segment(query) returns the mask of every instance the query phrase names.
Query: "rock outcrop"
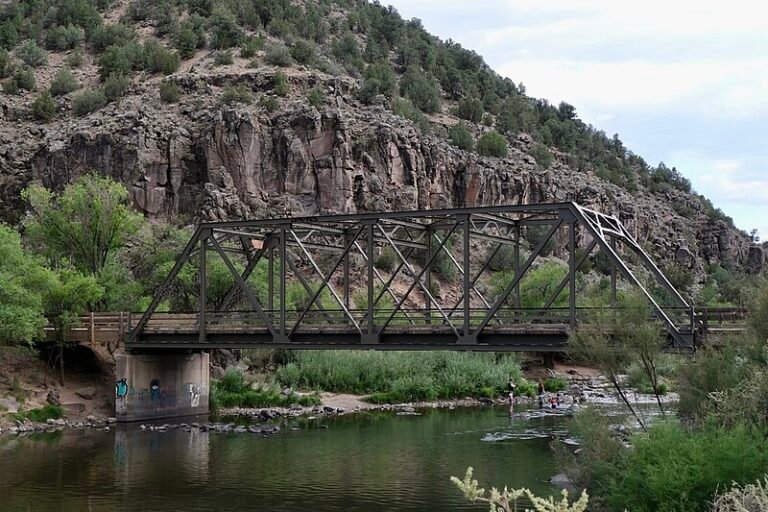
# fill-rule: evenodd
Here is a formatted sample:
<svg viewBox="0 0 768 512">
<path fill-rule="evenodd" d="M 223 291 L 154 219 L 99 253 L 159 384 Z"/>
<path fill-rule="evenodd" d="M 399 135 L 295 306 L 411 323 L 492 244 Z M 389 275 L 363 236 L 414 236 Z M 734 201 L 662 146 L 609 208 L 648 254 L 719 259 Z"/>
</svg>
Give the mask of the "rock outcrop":
<svg viewBox="0 0 768 512">
<path fill-rule="evenodd" d="M 548 169 L 542 169 L 529 151 L 532 139 L 524 134 L 512 141 L 508 158 L 484 158 L 456 149 L 440 137 L 422 135 L 412 124 L 381 107 L 366 107 L 351 99 L 351 83 L 312 71 L 292 78 L 293 94 L 273 114 L 258 106 L 219 107 L 215 93 L 222 84 L 239 80 L 257 93 L 270 89 L 273 71 L 259 70 L 231 77 L 179 75 L 176 80 L 186 95 L 179 105 L 164 105 L 155 95 L 156 85 L 149 81 L 118 106 L 112 105 L 89 117 L 63 121 L 42 128 L 28 121 L 22 107 L 5 107 L 0 142 L 0 216 L 13 222 L 23 210 L 18 192 L 32 180 L 58 190 L 80 174 L 93 171 L 108 175 L 129 186 L 135 207 L 149 217 L 194 220 L 215 220 L 341 212 L 357 212 L 566 201 L 574 201 L 601 211 L 617 214 L 638 240 L 660 258 L 700 273 L 706 264 L 719 264 L 758 273 L 765 265 L 764 248 L 752 245 L 748 236 L 722 221 L 712 221 L 701 211 L 683 218 L 672 206 L 678 204 L 698 205 L 687 194 L 676 191 L 658 195 L 642 190 L 632 193 L 602 180 L 590 172 L 577 172 L 568 167 L 566 155 L 557 154 Z M 301 92 L 318 85 L 327 91 L 326 104 L 319 110 L 307 104 Z"/>
</svg>

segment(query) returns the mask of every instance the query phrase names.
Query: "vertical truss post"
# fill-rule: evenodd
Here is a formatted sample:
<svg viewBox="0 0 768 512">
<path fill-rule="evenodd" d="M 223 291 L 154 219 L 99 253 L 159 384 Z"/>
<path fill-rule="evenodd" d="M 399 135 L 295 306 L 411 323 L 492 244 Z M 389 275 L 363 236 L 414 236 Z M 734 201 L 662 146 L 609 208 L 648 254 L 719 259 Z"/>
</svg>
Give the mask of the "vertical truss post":
<svg viewBox="0 0 768 512">
<path fill-rule="evenodd" d="M 615 308 L 617 304 L 617 271 L 615 263 L 614 264 L 612 260 L 611 265 L 610 285 L 611 289 L 611 307 Z M 613 250 L 616 251 L 616 239 L 612 236 L 610 243 Z"/>
<path fill-rule="evenodd" d="M 275 251 L 274 246 L 271 246 L 269 250 L 268 265 L 268 292 L 267 307 L 269 312 L 269 316 L 273 314 L 274 306 L 274 265 Z"/>
<path fill-rule="evenodd" d="M 281 340 L 288 341 L 286 325 L 286 284 L 287 278 L 286 274 L 287 270 L 286 263 L 287 255 L 286 244 L 287 246 L 286 229 L 282 227 L 280 235 L 280 244 L 279 248 L 280 254 L 279 272 L 280 278 L 280 289 L 279 310 L 280 319 L 279 336 Z"/>
<path fill-rule="evenodd" d="M 349 310 L 350 304 L 350 251 L 348 250 L 344 253 L 343 270 L 343 296 L 344 306 Z M 345 243 L 345 247 L 349 247 L 352 242 L 348 228 L 344 230 Z"/>
<path fill-rule="evenodd" d="M 199 315 L 199 339 L 200 343 L 206 343 L 206 317 L 207 295 L 207 250 L 208 238 L 210 235 L 210 230 L 206 230 L 201 234 L 200 241 L 199 264 L 199 295 L 198 299 Z"/>
<path fill-rule="evenodd" d="M 426 248 L 425 265 L 426 269 L 425 276 L 425 281 L 426 289 L 431 291 L 432 275 L 431 269 L 432 255 L 432 243 L 433 229 L 430 227 L 426 227 Z M 430 326 L 432 318 L 431 310 L 432 304 L 429 294 L 424 293 L 425 300 L 426 322 Z"/>
<path fill-rule="evenodd" d="M 514 260 L 514 272 L 516 278 L 519 275 L 520 269 L 520 251 L 521 227 L 519 222 L 516 222 L 514 228 L 514 252 L 513 256 Z M 515 287 L 513 292 L 514 294 L 514 301 L 513 303 L 515 308 L 520 308 L 521 306 L 520 287 L 518 282 Z"/>
<path fill-rule="evenodd" d="M 577 269 L 576 264 L 576 223 L 574 218 L 569 224 L 569 323 L 572 330 L 576 327 L 576 273 Z"/>
<path fill-rule="evenodd" d="M 370 344 L 378 342 L 378 336 L 375 330 L 374 307 L 374 239 L 374 226 L 375 222 L 368 222 L 367 227 L 367 244 L 366 248 L 367 254 L 367 293 L 368 297 L 367 312 L 367 332 L 363 335 L 361 340 L 363 344 Z"/>
<path fill-rule="evenodd" d="M 471 288 L 470 265 L 470 215 L 468 214 L 464 217 L 463 234 L 463 286 L 464 290 L 463 313 L 464 317 L 463 322 L 463 337 L 466 338 L 470 336 L 470 308 Z"/>
</svg>

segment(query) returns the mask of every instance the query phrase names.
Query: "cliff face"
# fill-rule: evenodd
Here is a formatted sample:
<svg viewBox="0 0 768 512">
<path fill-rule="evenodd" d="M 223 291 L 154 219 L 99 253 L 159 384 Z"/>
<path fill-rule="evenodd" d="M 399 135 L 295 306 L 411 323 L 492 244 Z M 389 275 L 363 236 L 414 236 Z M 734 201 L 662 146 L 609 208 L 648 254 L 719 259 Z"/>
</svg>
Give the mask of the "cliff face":
<svg viewBox="0 0 768 512">
<path fill-rule="evenodd" d="M 0 212 L 5 220 L 15 221 L 23 210 L 18 192 L 32 180 L 58 190 L 77 176 L 95 170 L 123 182 L 131 192 L 135 207 L 151 218 L 167 218 L 183 222 L 326 213 L 417 209 L 565 201 L 575 201 L 597 210 L 617 214 L 639 240 L 663 261 L 673 261 L 701 275 L 705 265 L 716 263 L 757 273 L 764 265 L 763 249 L 752 246 L 745 234 L 694 210 L 700 205 L 687 194 L 674 190 L 662 195 L 641 191 L 632 194 L 589 173 L 577 172 L 568 167 L 566 155 L 557 154 L 551 166 L 543 170 L 530 153 L 532 141 L 525 133 L 512 140 L 508 158 L 487 158 L 459 150 L 438 137 L 422 135 L 412 123 L 379 106 L 367 107 L 354 100 L 355 81 L 309 71 L 291 73 L 291 93 L 272 114 L 257 106 L 220 107 L 216 99 L 224 83 L 241 83 L 257 94 L 271 89 L 275 70 L 267 67 L 231 75 L 181 73 L 174 78 L 184 94 L 179 105 L 166 105 L 157 98 L 157 84 L 151 80 L 136 86 L 120 105 L 111 105 L 86 118 L 65 120 L 42 126 L 32 122 L 28 107 L 10 102 L 4 106 L 0 144 Z M 320 109 L 309 106 L 304 94 L 315 86 L 327 92 Z M 694 213 L 686 218 L 675 213 L 674 203 L 686 205 Z M 431 121 L 448 126 L 456 120 L 436 115 Z"/>
</svg>

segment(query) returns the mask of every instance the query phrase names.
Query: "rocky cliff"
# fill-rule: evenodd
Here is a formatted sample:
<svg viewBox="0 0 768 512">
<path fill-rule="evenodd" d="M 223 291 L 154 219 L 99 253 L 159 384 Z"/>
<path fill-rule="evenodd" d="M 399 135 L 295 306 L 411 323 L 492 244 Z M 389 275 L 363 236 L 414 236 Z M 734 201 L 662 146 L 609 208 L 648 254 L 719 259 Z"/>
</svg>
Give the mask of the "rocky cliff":
<svg viewBox="0 0 768 512">
<path fill-rule="evenodd" d="M 438 131 L 425 135 L 410 121 L 391 113 L 385 99 L 368 106 L 355 99 L 360 80 L 300 67 L 288 70 L 289 94 L 277 97 L 276 110 L 258 104 L 227 106 L 218 102 L 225 84 L 240 84 L 256 96 L 272 94 L 277 68 L 265 64 L 255 67 L 202 65 L 198 56 L 168 78 L 179 86 L 182 99 L 173 105 L 162 102 L 157 91 L 161 78 L 149 76 L 134 81 L 123 99 L 85 117 L 61 116 L 48 124 L 33 120 L 30 94 L 13 96 L 3 93 L 0 121 L 0 216 L 13 223 L 24 210 L 19 191 L 33 180 L 58 190 L 78 175 L 93 171 L 114 177 L 129 187 L 136 208 L 152 218 L 166 218 L 181 222 L 340 212 L 355 212 L 564 201 L 574 201 L 598 210 L 617 214 L 643 244 L 663 261 L 676 263 L 701 275 L 707 263 L 759 272 L 766 263 L 762 248 L 753 246 L 748 236 L 725 222 L 708 217 L 696 197 L 676 189 L 654 194 L 643 188 L 632 192 L 599 178 L 592 169 L 577 171 L 568 166 L 568 155 L 552 149 L 553 161 L 545 168 L 531 155 L 532 138 L 524 132 L 509 138 L 510 149 L 507 158 L 482 157 L 456 148 L 436 134 L 459 121 L 446 110 L 428 117 Z M 48 85 L 64 58 L 54 59 L 38 76 L 38 89 Z M 97 84 L 94 60 L 75 72 L 83 84 Z M 322 105 L 310 106 L 306 96 L 313 87 L 325 93 Z M 59 111 L 69 111 L 71 98 L 56 98 Z M 489 129 L 479 124 L 470 126 L 476 135 Z"/>
</svg>

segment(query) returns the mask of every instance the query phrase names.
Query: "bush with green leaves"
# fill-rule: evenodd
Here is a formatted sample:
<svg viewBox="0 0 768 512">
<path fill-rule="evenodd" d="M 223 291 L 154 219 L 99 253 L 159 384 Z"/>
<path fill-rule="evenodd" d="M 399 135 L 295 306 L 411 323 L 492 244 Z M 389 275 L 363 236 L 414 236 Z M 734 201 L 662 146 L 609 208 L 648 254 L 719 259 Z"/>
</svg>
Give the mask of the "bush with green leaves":
<svg viewBox="0 0 768 512">
<path fill-rule="evenodd" d="M 111 74 L 104 82 L 102 90 L 105 98 L 110 102 L 119 100 L 126 94 L 131 84 L 131 79 L 127 76 L 119 74 Z"/>
<path fill-rule="evenodd" d="M 16 56 L 26 64 L 31 67 L 36 68 L 46 64 L 48 60 L 47 52 L 38 46 L 35 42 L 30 40 L 25 43 L 16 50 Z"/>
<path fill-rule="evenodd" d="M 358 97 L 364 104 L 371 104 L 377 95 L 382 95 L 390 100 L 393 96 L 396 89 L 396 78 L 390 66 L 385 63 L 369 65 L 365 70 L 362 85 L 358 93 Z"/>
<path fill-rule="evenodd" d="M 471 133 L 463 122 L 460 122 L 450 127 L 448 131 L 449 137 L 451 144 L 464 151 L 472 151 L 474 144 L 474 140 Z"/>
<path fill-rule="evenodd" d="M 537 142 L 532 145 L 531 150 L 531 155 L 533 156 L 540 168 L 544 169 L 548 168 L 551 164 L 553 160 L 552 154 L 546 146 Z"/>
<path fill-rule="evenodd" d="M 84 59 L 84 55 L 82 49 L 77 49 L 69 54 L 66 58 L 65 63 L 71 68 L 79 68 L 83 63 Z"/>
<path fill-rule="evenodd" d="M 266 109 L 270 113 L 276 111 L 279 106 L 277 99 L 271 96 L 265 96 L 267 95 L 261 97 L 259 101 L 259 105 Z"/>
<path fill-rule="evenodd" d="M 300 395 L 292 392 L 285 395 L 276 384 L 269 382 L 250 382 L 240 370 L 229 369 L 221 379 L 213 381 L 210 396 L 210 402 L 213 409 L 218 410 L 222 408 L 235 407 L 260 408 L 267 407 L 283 407 L 296 404 L 304 406 L 314 406 L 320 404 L 320 399 L 316 394 Z"/>
<path fill-rule="evenodd" d="M 45 45 L 47 49 L 52 50 L 64 51 L 78 47 L 84 41 L 85 35 L 83 28 L 71 25 L 65 26 L 56 26 L 48 29 L 45 36 Z"/>
<path fill-rule="evenodd" d="M 5 49 L 0 49 L 0 79 L 6 78 L 12 75 L 15 70 L 15 66 L 11 57 L 9 53 Z"/>
<path fill-rule="evenodd" d="M 164 80 L 160 85 L 159 92 L 161 100 L 165 103 L 178 103 L 181 93 L 179 86 L 175 82 L 168 80 Z"/>
<path fill-rule="evenodd" d="M 277 376 L 281 384 L 301 389 L 363 394 L 372 394 L 371 401 L 380 402 L 400 402 L 487 395 L 489 390 L 495 397 L 503 393 L 510 379 L 522 382 L 519 359 L 513 354 L 502 355 L 478 353 L 436 352 L 361 352 L 305 351 L 295 353 L 295 361 L 278 369 Z"/>
<path fill-rule="evenodd" d="M 277 71 L 273 78 L 273 91 L 279 96 L 286 96 L 290 91 L 290 86 L 286 75 L 281 71 Z"/>
<path fill-rule="evenodd" d="M 254 57 L 259 50 L 264 47 L 264 39 L 261 35 L 256 37 L 249 37 L 245 39 L 241 46 L 240 53 L 241 58 L 249 59 Z"/>
<path fill-rule="evenodd" d="M 31 91 L 35 90 L 36 86 L 36 79 L 35 72 L 31 68 L 27 67 L 23 67 L 17 71 L 14 75 L 14 79 L 19 89 L 27 91 Z"/>
<path fill-rule="evenodd" d="M 318 110 L 322 108 L 324 104 L 325 100 L 325 94 L 321 88 L 315 87 L 308 92 L 307 99 L 309 104 Z"/>
<path fill-rule="evenodd" d="M 55 76 L 50 86 L 50 93 L 54 96 L 63 96 L 79 88 L 79 84 L 72 73 L 68 68 L 62 68 Z"/>
<path fill-rule="evenodd" d="M 114 24 L 102 24 L 95 28 L 90 37 L 89 41 L 94 52 L 101 53 L 111 46 L 115 45 L 119 46 L 123 46 L 136 40 L 137 35 L 133 27 L 122 23 Z"/>
<path fill-rule="evenodd" d="M 379 269 L 387 272 L 391 272 L 397 267 L 399 260 L 397 255 L 395 251 L 390 247 L 385 247 L 378 256 L 375 261 L 375 267 Z"/>
<path fill-rule="evenodd" d="M 63 417 L 64 412 L 61 406 L 46 404 L 45 406 L 28 410 L 20 410 L 19 412 L 11 414 L 11 418 L 18 421 L 28 421 L 36 423 L 44 423 L 51 419 L 58 419 Z"/>
<path fill-rule="evenodd" d="M 178 54 L 169 50 L 157 41 L 152 40 L 145 43 L 144 50 L 145 68 L 149 71 L 155 73 L 160 73 L 166 75 L 171 74 L 177 71 L 180 65 L 180 58 Z"/>
<path fill-rule="evenodd" d="M 220 5 L 214 8 L 211 16 L 208 21 L 211 34 L 210 46 L 216 49 L 225 49 L 238 46 L 242 43 L 244 36 L 243 31 L 238 24 L 236 16 L 225 5 Z"/>
<path fill-rule="evenodd" d="M 108 103 L 104 93 L 101 89 L 83 91 L 74 97 L 72 103 L 73 110 L 76 116 L 81 117 L 87 115 L 100 109 Z"/>
<path fill-rule="evenodd" d="M 347 32 L 333 43 L 331 48 L 331 52 L 338 61 L 354 70 L 359 69 L 363 66 L 363 62 L 359 46 L 357 40 L 353 34 L 349 32 Z"/>
<path fill-rule="evenodd" d="M 54 118 L 57 109 L 56 104 L 50 92 L 46 90 L 37 97 L 32 104 L 32 112 L 35 118 L 42 121 L 49 122 Z"/>
<path fill-rule="evenodd" d="M 289 50 L 284 44 L 271 44 L 266 48 L 265 60 L 268 64 L 276 66 L 285 67 L 290 66 L 293 61 Z"/>
<path fill-rule="evenodd" d="M 182 58 L 187 59 L 194 55 L 196 50 L 205 47 L 207 41 L 206 34 L 206 19 L 197 14 L 193 14 L 187 19 L 182 22 L 177 32 L 173 37 L 173 43 Z"/>
<path fill-rule="evenodd" d="M 244 104 L 248 104 L 252 103 L 253 99 L 250 89 L 246 85 L 242 84 L 234 85 L 226 84 L 219 100 L 221 104 L 225 105 Z"/>
<path fill-rule="evenodd" d="M 481 100 L 473 97 L 469 97 L 459 102 L 458 107 L 458 116 L 463 119 L 476 123 L 480 122 L 484 113 L 484 108 Z"/>
<path fill-rule="evenodd" d="M 234 58 L 233 53 L 229 50 L 219 50 L 214 52 L 213 59 L 215 66 L 232 65 L 234 62 Z"/>
<path fill-rule="evenodd" d="M 100 75 L 103 80 L 113 74 L 122 75 L 129 75 L 134 71 L 142 70 L 145 66 L 145 62 L 144 47 L 136 42 L 131 42 L 125 45 L 114 45 L 109 47 L 103 52 L 98 61 Z"/>
<path fill-rule="evenodd" d="M 477 151 L 480 155 L 501 158 L 505 158 L 508 153 L 507 141 L 505 137 L 496 131 L 492 131 L 484 134 L 480 137 L 477 143 Z"/>
<path fill-rule="evenodd" d="M 316 54 L 316 49 L 313 42 L 303 39 L 298 39 L 290 49 L 290 54 L 294 61 L 300 64 L 309 65 L 314 62 Z"/>
<path fill-rule="evenodd" d="M 402 77 L 400 83 L 400 91 L 402 96 L 407 98 L 418 108 L 422 111 L 428 113 L 432 113 L 437 112 L 440 108 L 440 89 L 437 83 L 422 72 L 414 69 L 409 69 Z"/>
<path fill-rule="evenodd" d="M 392 102 L 392 109 L 394 114 L 410 120 L 415 123 L 422 133 L 427 133 L 430 129 L 430 123 L 422 111 L 415 107 L 411 101 L 407 99 L 397 97 Z"/>
</svg>

